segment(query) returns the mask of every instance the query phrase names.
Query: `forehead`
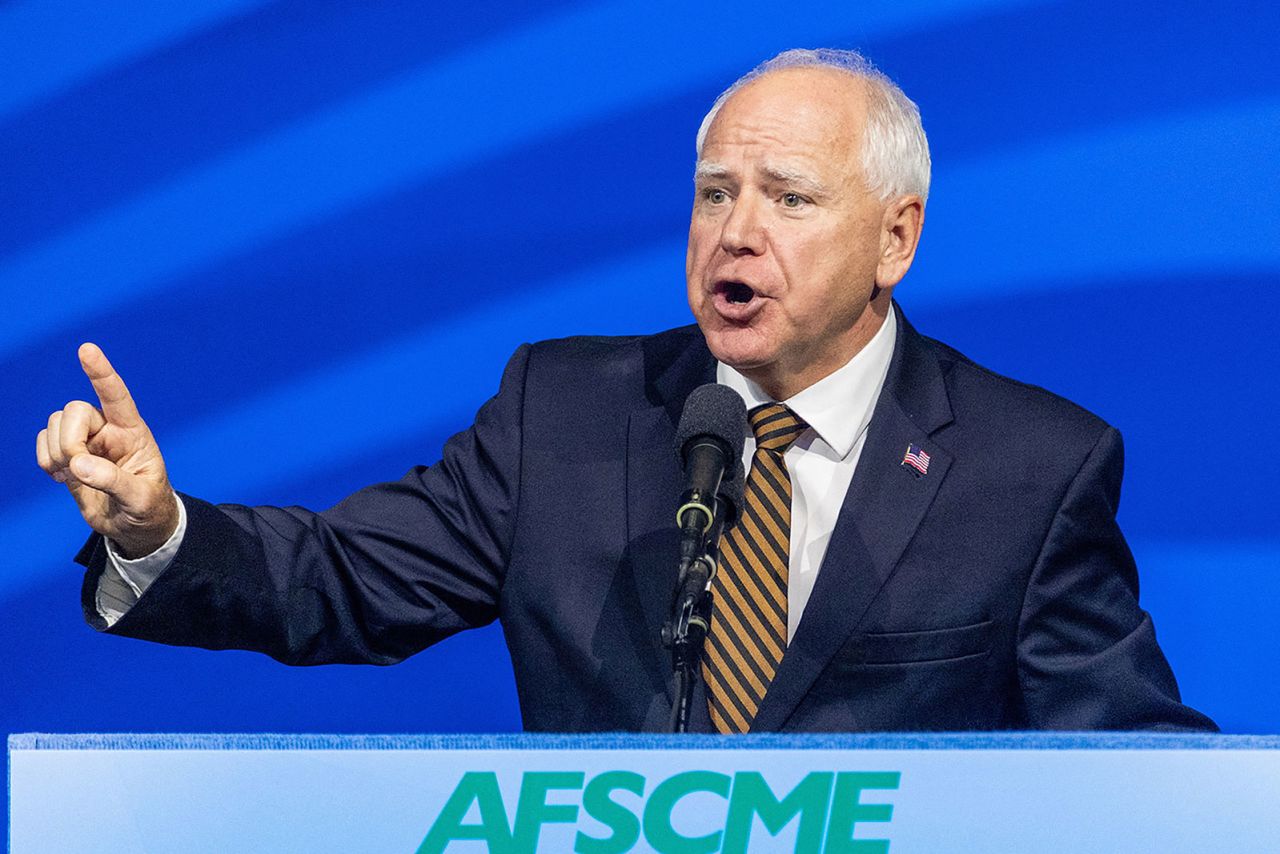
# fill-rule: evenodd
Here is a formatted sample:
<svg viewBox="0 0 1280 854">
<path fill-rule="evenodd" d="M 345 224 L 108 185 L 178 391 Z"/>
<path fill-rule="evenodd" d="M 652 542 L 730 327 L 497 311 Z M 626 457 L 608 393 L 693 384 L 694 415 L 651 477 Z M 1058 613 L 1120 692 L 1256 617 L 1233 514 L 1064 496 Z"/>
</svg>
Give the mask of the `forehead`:
<svg viewBox="0 0 1280 854">
<path fill-rule="evenodd" d="M 721 162 L 742 157 L 844 171 L 858 163 L 867 99 L 864 81 L 839 70 L 820 67 L 803 67 L 771 72 L 745 85 L 726 100 L 709 127 L 702 153 L 703 159 Z"/>
</svg>

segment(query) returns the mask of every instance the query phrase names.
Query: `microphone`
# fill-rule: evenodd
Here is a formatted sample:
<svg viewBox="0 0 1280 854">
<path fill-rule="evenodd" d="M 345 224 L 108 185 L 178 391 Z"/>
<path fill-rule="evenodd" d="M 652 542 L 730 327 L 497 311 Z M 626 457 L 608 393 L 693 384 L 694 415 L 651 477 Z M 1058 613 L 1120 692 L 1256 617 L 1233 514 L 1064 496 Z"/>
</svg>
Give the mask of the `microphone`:
<svg viewBox="0 0 1280 854">
<path fill-rule="evenodd" d="M 727 386 L 711 383 L 695 389 L 687 398 L 677 431 L 676 448 L 685 469 L 685 487 L 676 516 L 680 534 L 679 568 L 671 618 L 662 628 L 662 642 L 671 649 L 676 682 L 671 717 L 671 732 L 687 732 L 702 646 L 710 626 L 712 604 L 708 589 L 716 568 L 721 531 L 737 522 L 743 499 L 745 473 L 741 462 L 747 422 L 745 405 L 741 397 Z"/>
<path fill-rule="evenodd" d="M 704 545 L 717 517 L 717 499 L 721 494 L 727 471 L 729 484 L 737 482 L 737 494 L 728 496 L 735 520 L 742 498 L 742 457 L 746 427 L 746 408 L 742 398 L 727 386 L 711 383 L 696 388 L 687 399 L 676 434 L 676 448 L 684 466 L 686 488 L 681 497 L 676 521 L 681 533 L 680 554 L 681 573 L 704 552 Z"/>
<path fill-rule="evenodd" d="M 722 530 L 727 530 L 733 527 L 739 519 L 743 505 L 745 489 L 745 472 L 741 462 L 741 444 L 736 459 L 737 465 L 732 469 L 732 473 L 724 475 L 718 491 L 718 497 L 720 504 L 717 509 L 717 520 L 723 523 Z M 714 537 L 712 543 L 718 542 L 718 537 Z"/>
</svg>

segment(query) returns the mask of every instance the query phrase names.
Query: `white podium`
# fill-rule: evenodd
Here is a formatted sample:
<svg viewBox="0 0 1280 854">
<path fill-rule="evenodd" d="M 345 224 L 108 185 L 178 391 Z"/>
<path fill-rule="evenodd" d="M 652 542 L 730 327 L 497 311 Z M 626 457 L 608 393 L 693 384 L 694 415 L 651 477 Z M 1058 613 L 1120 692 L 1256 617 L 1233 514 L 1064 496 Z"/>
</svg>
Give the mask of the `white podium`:
<svg viewBox="0 0 1280 854">
<path fill-rule="evenodd" d="M 595 852 L 945 852 L 1280 852 L 1280 736 L 1020 734 L 774 736 L 659 736 L 15 735 L 10 737 L 10 849 L 17 854 L 109 850 L 115 852 Z"/>
</svg>

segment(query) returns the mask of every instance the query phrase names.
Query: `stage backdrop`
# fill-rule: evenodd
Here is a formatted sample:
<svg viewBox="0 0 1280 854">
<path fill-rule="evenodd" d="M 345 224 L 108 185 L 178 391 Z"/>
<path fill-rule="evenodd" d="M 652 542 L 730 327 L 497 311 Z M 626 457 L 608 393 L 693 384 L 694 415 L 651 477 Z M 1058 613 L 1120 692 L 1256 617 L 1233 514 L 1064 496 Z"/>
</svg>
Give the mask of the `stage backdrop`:
<svg viewBox="0 0 1280 854">
<path fill-rule="evenodd" d="M 290 669 L 251 654 L 173 649 L 95 635 L 79 617 L 80 570 L 70 561 L 86 532 L 68 497 L 35 467 L 32 443 L 50 411 L 90 393 L 74 357 L 81 340 L 100 342 L 128 382 L 162 445 L 176 486 L 211 500 L 327 506 L 357 487 L 436 460 L 441 446 L 495 390 L 501 366 L 519 342 L 578 333 L 641 333 L 689 322 L 682 273 L 696 127 L 715 94 L 757 61 L 792 45 L 862 48 L 920 104 L 934 153 L 934 187 L 918 262 L 897 293 L 914 324 L 995 370 L 1053 389 L 1097 412 L 1124 432 L 1129 461 L 1121 517 L 1142 567 L 1142 595 L 1188 700 L 1233 732 L 1275 732 L 1280 721 L 1280 670 L 1273 615 L 1280 601 L 1280 465 L 1271 444 L 1280 369 L 1280 198 L 1276 185 L 1280 130 L 1280 13 L 1274 3 L 959 0 L 895 3 L 471 2 L 288 3 L 259 0 L 105 3 L 20 0 L 0 4 L 0 441 L 0 731 L 508 731 L 520 726 L 502 635 L 496 626 L 456 638 L 397 667 Z"/>
</svg>

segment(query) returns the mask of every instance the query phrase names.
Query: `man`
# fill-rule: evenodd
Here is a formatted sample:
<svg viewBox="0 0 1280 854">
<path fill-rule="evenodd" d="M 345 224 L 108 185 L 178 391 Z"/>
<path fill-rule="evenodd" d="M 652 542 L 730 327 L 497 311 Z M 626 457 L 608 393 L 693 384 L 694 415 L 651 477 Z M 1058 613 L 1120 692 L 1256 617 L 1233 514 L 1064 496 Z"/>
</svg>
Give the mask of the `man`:
<svg viewBox="0 0 1280 854">
<path fill-rule="evenodd" d="M 701 128 L 687 262 L 688 299 L 699 327 L 622 339 L 578 338 L 521 347 L 471 428 L 448 441 L 440 464 L 359 492 L 327 512 L 211 505 L 171 491 L 159 451 L 123 384 L 96 346 L 79 354 L 102 404 L 74 403 L 54 415 L 36 443 L 41 467 L 68 486 L 96 535 L 86 547 L 85 615 L 99 629 L 172 643 L 257 649 L 290 663 L 395 662 L 460 629 L 502 618 L 513 660 L 525 726 L 536 730 L 661 730 L 671 707 L 670 662 L 658 639 L 674 585 L 676 534 L 671 518 L 681 481 L 671 442 L 685 399 L 695 387 L 715 379 L 740 393 L 752 410 L 744 520 L 725 537 L 713 621 L 691 726 L 709 731 L 1055 728 L 1213 728 L 1212 721 L 1181 704 L 1149 619 L 1137 605 L 1134 563 L 1114 520 L 1122 466 L 1119 434 L 1094 416 L 1048 393 L 992 374 L 910 328 L 891 298 L 915 257 L 928 189 L 929 153 L 914 104 L 855 53 L 790 50 L 750 73 L 718 100 Z"/>
</svg>

